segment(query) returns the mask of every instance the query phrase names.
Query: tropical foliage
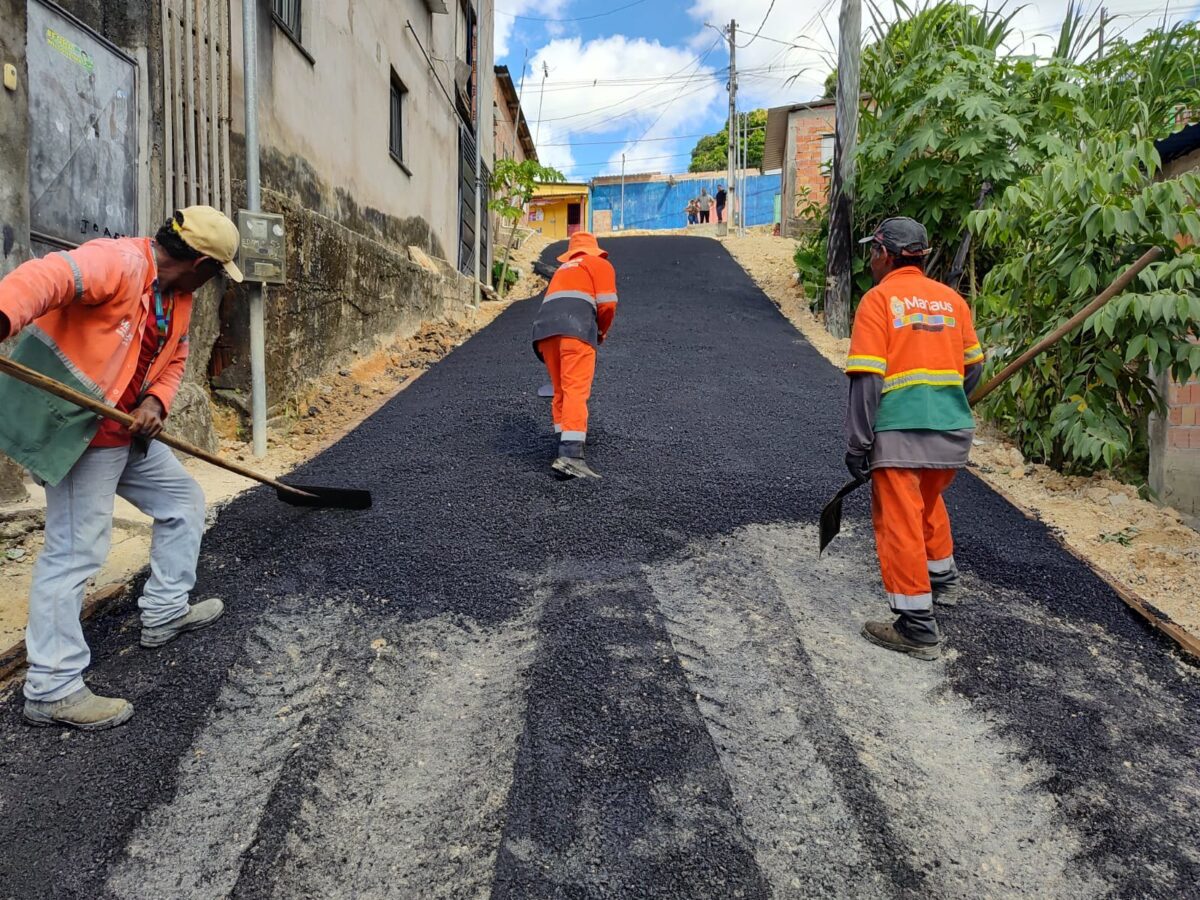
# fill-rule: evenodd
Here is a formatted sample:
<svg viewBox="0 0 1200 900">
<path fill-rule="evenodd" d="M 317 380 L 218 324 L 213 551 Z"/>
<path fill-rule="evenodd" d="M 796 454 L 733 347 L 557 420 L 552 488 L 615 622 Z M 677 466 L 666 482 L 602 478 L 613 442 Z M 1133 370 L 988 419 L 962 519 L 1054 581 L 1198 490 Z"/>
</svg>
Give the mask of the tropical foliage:
<svg viewBox="0 0 1200 900">
<path fill-rule="evenodd" d="M 493 282 L 503 297 L 511 285 L 508 275 L 508 267 L 517 231 L 517 224 L 524 213 L 538 183 L 565 182 L 564 174 L 555 169 L 546 167 L 531 159 L 518 161 L 510 157 L 497 160 L 490 184 L 492 198 L 488 205 L 490 210 L 498 214 L 509 226 L 509 235 L 499 273 L 493 275 Z"/>
<path fill-rule="evenodd" d="M 709 172 L 726 170 L 728 157 L 728 125 L 720 131 L 701 138 L 691 152 L 691 161 L 689 165 L 689 172 Z M 746 150 L 747 162 L 749 168 L 761 168 L 765 139 L 767 112 L 764 108 L 738 115 L 738 145 Z M 749 131 L 748 140 L 741 138 L 741 130 L 748 126 Z"/>
<path fill-rule="evenodd" d="M 1200 348 L 1191 340 L 1200 321 L 1200 285 L 1195 282 L 1198 254 L 1179 235 L 1200 236 L 1200 181 L 1193 175 L 1160 182 L 1161 164 L 1152 142 L 1179 128 L 1186 111 L 1200 109 L 1200 27 L 1193 23 L 1154 31 L 1135 43 L 1113 38 L 1099 54 L 1096 19 L 1072 8 L 1047 58 L 1009 54 L 1012 12 L 946 3 L 914 9 L 898 4 L 900 24 L 875 31 L 863 55 L 862 90 L 873 99 L 863 107 L 857 156 L 855 224 L 860 234 L 887 215 L 909 215 L 927 224 L 934 249 L 929 273 L 944 279 L 967 230 L 975 237 L 962 284 L 974 299 L 981 335 L 994 351 L 989 366 L 995 368 L 1071 315 L 1152 244 L 1169 251 L 1121 297 L 987 400 L 984 412 L 1012 433 L 1029 457 L 1077 470 L 1138 465 L 1145 451 L 1147 413 L 1161 404 L 1154 373 L 1171 369 L 1182 379 L 1200 371 Z M 825 265 L 826 212 L 820 210 L 795 255 L 801 278 L 819 305 Z M 870 285 L 862 260 L 856 275 L 859 294 Z M 973 212 L 985 182 L 992 188 L 981 210 Z"/>
</svg>

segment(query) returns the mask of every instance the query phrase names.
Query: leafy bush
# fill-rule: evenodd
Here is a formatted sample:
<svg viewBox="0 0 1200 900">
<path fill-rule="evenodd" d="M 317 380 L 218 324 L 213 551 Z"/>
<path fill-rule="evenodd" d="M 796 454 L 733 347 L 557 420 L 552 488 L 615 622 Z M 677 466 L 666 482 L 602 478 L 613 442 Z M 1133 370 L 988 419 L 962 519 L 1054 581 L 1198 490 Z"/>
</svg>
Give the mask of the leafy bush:
<svg viewBox="0 0 1200 900">
<path fill-rule="evenodd" d="M 492 271 L 492 285 L 499 291 L 502 277 L 504 281 L 504 290 L 500 293 L 505 293 L 514 286 L 519 277 L 516 271 L 507 267 L 504 260 L 494 260 Z"/>
<path fill-rule="evenodd" d="M 876 32 L 863 54 L 862 90 L 872 98 L 862 109 L 857 158 L 855 232 L 862 235 L 888 215 L 908 215 L 926 224 L 933 248 L 930 275 L 944 279 L 968 225 L 977 237 L 968 259 L 966 284 L 977 301 L 976 318 L 994 368 L 1061 323 L 1152 244 L 1171 248 L 1167 257 L 1063 344 L 1043 356 L 989 399 L 984 409 L 1018 440 L 1027 456 L 1078 471 L 1135 464 L 1145 455 L 1146 415 L 1162 405 L 1153 374 L 1170 368 L 1181 379 L 1199 371 L 1200 351 L 1190 338 L 1200 331 L 1200 294 L 1193 274 L 1200 259 L 1192 248 L 1175 246 L 1177 235 L 1200 236 L 1196 205 L 1200 190 L 1195 175 L 1156 184 L 1161 166 L 1152 142 L 1179 128 L 1180 110 L 1200 110 L 1200 25 L 1192 23 L 1152 31 L 1136 43 L 1109 41 L 1104 57 L 1086 55 L 1095 47 L 1096 18 L 1070 6 L 1056 46 L 1046 59 L 1006 54 L 1013 13 L 946 3 L 912 8 L 896 2 L 901 22 Z M 828 224 L 826 209 L 815 210 L 795 254 L 797 269 L 815 307 L 823 302 Z M 871 286 L 863 258 L 855 267 L 858 297 Z M 994 188 L 982 211 L 972 212 L 984 181 Z"/>
<path fill-rule="evenodd" d="M 993 368 L 1002 364 L 1006 354 L 1021 351 L 1084 305 L 1151 245 L 1170 249 L 1166 259 L 1152 265 L 1125 291 L 1087 321 L 1082 329 L 1050 349 L 985 400 L 985 413 L 1018 440 L 1026 456 L 1060 467 L 1084 470 L 1125 466 L 1145 442 L 1146 412 L 1163 410 L 1154 373 L 1169 371 L 1182 382 L 1200 373 L 1200 345 L 1191 340 L 1200 319 L 1200 252 L 1175 243 L 1181 233 L 1200 235 L 1200 176 L 1189 174 L 1167 181 L 1155 181 L 1161 166 L 1152 141 L 1127 138 L 1116 142 L 1086 141 L 1077 152 L 1053 158 L 1037 173 L 1011 186 L 993 206 L 972 214 L 971 224 L 985 246 L 1002 248 L 1006 257 L 985 276 L 976 309 L 982 343 L 993 350 Z"/>
</svg>

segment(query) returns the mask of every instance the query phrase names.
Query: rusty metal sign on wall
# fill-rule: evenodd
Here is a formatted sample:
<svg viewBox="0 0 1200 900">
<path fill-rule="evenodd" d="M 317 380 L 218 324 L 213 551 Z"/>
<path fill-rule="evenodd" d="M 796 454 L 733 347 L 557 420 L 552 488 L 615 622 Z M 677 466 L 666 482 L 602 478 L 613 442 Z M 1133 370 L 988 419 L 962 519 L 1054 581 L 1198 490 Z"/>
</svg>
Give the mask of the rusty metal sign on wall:
<svg viewBox="0 0 1200 900">
<path fill-rule="evenodd" d="M 28 60 L 30 139 L 30 224 L 33 241 L 54 246 L 73 246 L 93 238 L 136 234 L 138 226 L 138 191 L 137 67 L 134 61 L 62 10 L 36 0 L 28 6 Z"/>
</svg>

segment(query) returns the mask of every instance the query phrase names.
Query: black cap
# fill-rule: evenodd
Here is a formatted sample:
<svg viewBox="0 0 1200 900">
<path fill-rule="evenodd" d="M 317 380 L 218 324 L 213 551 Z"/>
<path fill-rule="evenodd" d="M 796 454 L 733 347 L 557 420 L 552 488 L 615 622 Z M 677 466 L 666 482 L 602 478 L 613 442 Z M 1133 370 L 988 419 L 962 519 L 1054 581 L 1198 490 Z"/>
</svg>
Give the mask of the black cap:
<svg viewBox="0 0 1200 900">
<path fill-rule="evenodd" d="M 909 217 L 891 217 L 881 222 L 873 234 L 859 241 L 862 244 L 874 242 L 879 244 L 894 256 L 905 257 L 922 257 L 928 254 L 930 250 L 927 231 L 922 224 Z"/>
</svg>

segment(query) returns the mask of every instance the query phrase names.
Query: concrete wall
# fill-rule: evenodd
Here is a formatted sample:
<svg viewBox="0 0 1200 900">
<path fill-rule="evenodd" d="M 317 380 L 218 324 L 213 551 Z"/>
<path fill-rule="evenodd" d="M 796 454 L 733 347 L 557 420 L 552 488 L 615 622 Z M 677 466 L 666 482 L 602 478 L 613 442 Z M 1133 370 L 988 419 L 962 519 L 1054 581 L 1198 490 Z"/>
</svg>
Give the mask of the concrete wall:
<svg viewBox="0 0 1200 900">
<path fill-rule="evenodd" d="M 687 224 L 684 210 L 689 200 L 699 195 L 702 187 L 711 195 L 715 194 L 717 184 L 728 181 L 723 173 L 690 173 L 685 175 L 657 175 L 639 180 L 626 179 L 624 193 L 624 228 L 629 229 L 645 229 L 654 230 L 683 228 Z M 746 225 L 772 224 L 774 218 L 774 199 L 780 190 L 780 174 L 750 175 L 745 179 L 748 199 Z M 614 229 L 621 224 L 621 180 L 595 179 L 592 187 L 593 227 L 600 232 L 596 217 L 603 210 L 611 210 L 611 224 Z M 711 219 L 715 222 L 715 205 Z"/>
<path fill-rule="evenodd" d="M 827 199 L 828 179 L 822 166 L 822 140 L 835 131 L 834 106 L 794 110 L 789 113 L 781 208 L 781 234 L 795 237 L 805 227 L 800 215 L 807 191 L 807 199 L 823 205 Z"/>
<path fill-rule="evenodd" d="M 499 80 L 493 72 L 493 121 L 494 159 L 511 158 L 519 162 L 527 159 L 528 157 L 518 137 L 518 111 L 514 112 L 505 99 L 499 85 Z"/>
<path fill-rule="evenodd" d="M 467 57 L 461 33 L 462 0 L 448 0 L 449 14 L 431 13 L 423 0 L 331 0 L 303 3 L 302 45 L 298 47 L 272 19 L 268 0 L 259 0 L 259 124 L 263 151 L 263 186 L 298 200 L 317 213 L 384 242 L 396 243 L 398 229 L 408 241 L 418 218 L 427 232 L 421 241 L 426 251 L 454 262 L 459 233 L 458 166 L 459 118 L 448 95 L 455 96 L 455 60 Z M 389 154 L 389 102 L 393 70 L 407 89 L 404 104 L 403 166 Z M 232 35 L 233 132 L 244 135 L 243 44 L 240 27 Z M 483 18 L 484 39 L 480 62 L 483 110 L 492 110 L 494 87 L 491 29 L 493 3 L 488 0 Z M 485 164 L 493 158 L 493 140 L 488 113 L 481 148 Z M 241 0 L 231 0 L 233 23 L 241 22 Z"/>
</svg>

